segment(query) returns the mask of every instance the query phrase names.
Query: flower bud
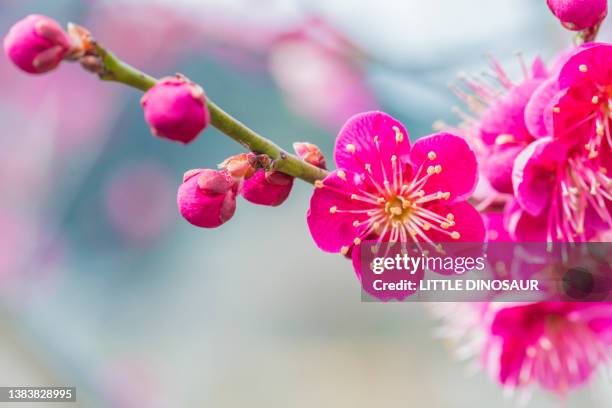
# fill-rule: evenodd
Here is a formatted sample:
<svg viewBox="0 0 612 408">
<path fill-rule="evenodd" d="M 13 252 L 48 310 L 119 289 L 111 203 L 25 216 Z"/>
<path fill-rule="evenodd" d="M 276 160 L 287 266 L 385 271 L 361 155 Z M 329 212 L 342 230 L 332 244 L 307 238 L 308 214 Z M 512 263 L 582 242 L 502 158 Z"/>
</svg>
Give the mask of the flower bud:
<svg viewBox="0 0 612 408">
<path fill-rule="evenodd" d="M 4 39 L 4 48 L 5 52 L 15 65 L 24 71 L 33 74 L 40 74 L 55 69 L 68 54 L 70 50 L 70 39 L 68 35 L 55 20 L 42 15 L 32 14 L 19 21 L 13 25 Z"/>
<path fill-rule="evenodd" d="M 253 153 L 242 153 L 228 158 L 219 165 L 219 168 L 225 170 L 229 174 L 236 179 L 246 179 L 251 177 L 255 173 L 256 169 L 255 165 L 256 165 L 257 156 Z"/>
<path fill-rule="evenodd" d="M 201 87 L 180 76 L 160 79 L 157 84 L 147 91 L 140 101 L 144 111 L 145 119 L 154 135 L 187 144 L 193 140 L 209 124 L 210 116 L 206 104 L 205 93 Z"/>
<path fill-rule="evenodd" d="M 227 172 L 208 169 L 194 169 L 185 173 L 183 183 L 178 189 L 177 200 L 180 213 L 187 221 L 196 226 L 207 228 L 217 228 L 232 217 L 236 208 L 237 183 Z"/>
<path fill-rule="evenodd" d="M 244 198 L 248 201 L 255 204 L 270 206 L 279 206 L 287 199 L 293 185 L 294 178 L 278 171 L 267 171 L 260 169 L 251 177 L 245 180 L 242 186 L 241 193 Z"/>
<path fill-rule="evenodd" d="M 319 147 L 313 144 L 306 142 L 297 142 L 293 144 L 294 150 L 299 157 L 306 162 L 315 166 L 323 169 L 327 169 L 326 161 L 324 156 Z"/>
<path fill-rule="evenodd" d="M 564 27 L 570 30 L 578 31 L 588 29 L 597 25 L 607 16 L 607 0 L 547 0 L 547 4 L 552 12 L 561 22 Z"/>
</svg>

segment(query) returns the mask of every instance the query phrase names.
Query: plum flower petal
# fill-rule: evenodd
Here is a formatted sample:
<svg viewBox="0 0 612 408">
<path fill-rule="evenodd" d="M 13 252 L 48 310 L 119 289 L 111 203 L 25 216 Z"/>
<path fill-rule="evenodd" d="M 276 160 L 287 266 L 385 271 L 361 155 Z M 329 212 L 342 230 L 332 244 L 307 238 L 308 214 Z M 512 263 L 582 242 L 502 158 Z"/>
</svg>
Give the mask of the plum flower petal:
<svg viewBox="0 0 612 408">
<path fill-rule="evenodd" d="M 355 221 L 360 222 L 368 218 L 367 211 L 362 208 L 361 202 L 351 198 L 352 194 L 358 194 L 361 181 L 358 175 L 341 169 L 329 174 L 318 188 L 316 188 L 310 201 L 310 208 L 307 215 L 307 220 L 310 232 L 315 242 L 320 249 L 329 252 L 340 252 L 343 247 L 348 247 L 353 244 L 354 239 L 358 230 L 354 225 Z"/>
<path fill-rule="evenodd" d="M 513 182 L 516 199 L 525 210 L 532 215 L 537 216 L 545 209 L 553 192 L 556 185 L 556 177 L 560 164 L 564 162 L 565 158 L 565 152 L 561 145 L 550 137 L 546 137 L 532 143 L 517 157 L 514 168 L 513 175 Z"/>
<path fill-rule="evenodd" d="M 486 231 L 482 216 L 472 205 L 465 201 L 458 202 L 448 204 L 440 203 L 436 203 L 427 207 L 428 210 L 437 214 L 446 214 L 447 218 L 451 218 L 453 222 L 453 230 L 458 234 L 451 236 L 440 231 L 432 230 L 429 237 L 435 242 L 460 242 L 475 243 L 484 242 L 486 235 Z M 452 213 L 451 217 L 447 216 Z"/>
<path fill-rule="evenodd" d="M 612 321 L 609 316 L 612 312 L 612 305 L 607 304 L 538 302 L 531 304 L 503 308 L 495 314 L 491 324 L 492 341 L 499 350 L 499 368 L 497 373 L 498 379 L 503 385 L 513 388 L 524 386 L 534 383 L 545 389 L 564 395 L 569 389 L 583 385 L 592 377 L 598 367 L 609 361 L 610 355 L 609 348 L 612 344 Z"/>
<path fill-rule="evenodd" d="M 392 173 L 391 155 L 395 155 L 398 159 L 404 160 L 410 151 L 410 144 L 408 133 L 400 122 L 383 112 L 365 112 L 354 116 L 348 120 L 341 130 L 336 140 L 334 156 L 337 166 L 353 172 L 362 173 L 366 171 L 371 172 L 376 179 L 383 179 L 386 172 L 387 176 Z"/>
<path fill-rule="evenodd" d="M 449 201 L 465 200 L 472 194 L 476 186 L 478 177 L 476 156 L 464 139 L 458 136 L 448 133 L 439 133 L 421 138 L 415 142 L 410 154 L 410 160 L 416 168 L 425 165 L 435 164 L 434 171 L 423 187 L 426 193 L 433 193 L 437 191 L 450 192 Z"/>
<path fill-rule="evenodd" d="M 504 211 L 504 224 L 512 241 L 519 242 L 546 242 L 547 238 L 546 232 L 547 228 L 547 219 L 546 215 L 533 216 L 527 212 L 520 206 L 516 200 L 512 200 L 507 205 Z"/>
<path fill-rule="evenodd" d="M 525 123 L 525 107 L 533 94 L 543 81 L 540 77 L 533 79 L 529 79 L 511 89 L 492 106 L 483 116 L 481 120 L 481 134 L 484 142 L 490 145 L 495 144 L 499 144 L 503 141 L 509 139 L 514 142 L 527 142 L 532 139 Z"/>
<path fill-rule="evenodd" d="M 516 157 L 523 151 L 525 145 L 510 143 L 504 145 L 494 146 L 487 157 L 483 158 L 481 162 L 481 170 L 483 175 L 489 182 L 492 187 L 500 193 L 513 194 L 512 177 L 513 168 Z"/>
<path fill-rule="evenodd" d="M 552 103 L 554 97 L 560 90 L 556 76 L 551 78 L 540 84 L 540 86 L 534 91 L 525 108 L 525 122 L 528 130 L 534 137 L 542 137 L 551 135 L 553 129 L 552 118 Z"/>
</svg>

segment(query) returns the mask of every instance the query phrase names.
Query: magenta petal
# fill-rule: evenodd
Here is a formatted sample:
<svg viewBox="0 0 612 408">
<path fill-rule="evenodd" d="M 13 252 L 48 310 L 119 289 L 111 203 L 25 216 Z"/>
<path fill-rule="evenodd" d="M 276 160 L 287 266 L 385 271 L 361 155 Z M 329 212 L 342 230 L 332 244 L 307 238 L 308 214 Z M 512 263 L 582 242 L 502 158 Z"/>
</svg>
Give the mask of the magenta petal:
<svg viewBox="0 0 612 408">
<path fill-rule="evenodd" d="M 407 132 L 401 123 L 386 113 L 375 111 L 358 114 L 349 119 L 342 128 L 336 140 L 334 155 L 337 167 L 357 173 L 364 173 L 367 165 L 371 166 L 372 174 L 376 180 L 384 180 L 382 163 L 384 163 L 384 168 L 386 175 L 391 176 L 393 172 L 390 158 L 394 155 L 404 164 L 410 151 L 410 140 Z M 378 137 L 379 148 L 376 148 L 375 137 Z"/>
<path fill-rule="evenodd" d="M 520 242 L 546 242 L 547 238 L 546 234 L 547 228 L 547 215 L 543 214 L 539 216 L 533 216 L 523 210 L 516 200 L 510 202 L 504 212 L 504 223 L 513 241 Z"/>
<path fill-rule="evenodd" d="M 545 137 L 532 143 L 521 152 L 516 159 L 513 171 L 513 185 L 516 198 L 522 208 L 532 215 L 539 215 L 544 210 L 553 194 L 557 178 L 557 174 L 559 166 L 565 159 L 565 151 L 558 142 L 549 137 Z"/>
<path fill-rule="evenodd" d="M 294 178 L 279 172 L 266 172 L 263 170 L 258 170 L 253 176 L 245 180 L 240 191 L 241 195 L 248 201 L 255 204 L 270 206 L 279 206 L 287 199 L 292 189 Z"/>
<path fill-rule="evenodd" d="M 612 60 L 612 45 L 604 43 L 589 43 L 577 48 L 565 61 L 559 73 L 559 85 L 561 89 L 568 87 L 574 86 L 582 82 L 593 82 L 602 85 L 607 85 L 607 83 L 612 77 L 612 71 L 608 62 Z"/>
<path fill-rule="evenodd" d="M 511 144 L 507 145 L 495 146 L 486 158 L 482 167 L 482 173 L 487 179 L 493 188 L 502 193 L 512 194 L 513 190 L 512 181 L 512 173 L 515 159 L 518 155 L 525 147 L 524 145 Z"/>
<path fill-rule="evenodd" d="M 481 121 L 481 135 L 484 142 L 489 145 L 495 144 L 500 136 L 506 139 L 510 137 L 516 142 L 521 142 L 530 141 L 532 137 L 529 133 L 525 123 L 525 108 L 535 90 L 539 87 L 543 80 L 541 79 L 530 79 L 513 88 L 499 99 L 490 109 L 483 114 Z"/>
<path fill-rule="evenodd" d="M 541 84 L 534 92 L 525 108 L 525 121 L 528 131 L 535 137 L 542 137 L 552 135 L 552 102 L 555 95 L 559 90 L 557 78 L 553 77 Z"/>
<path fill-rule="evenodd" d="M 310 232 L 315 242 L 320 249 L 329 252 L 340 252 L 343 246 L 349 247 L 360 231 L 353 225 L 354 221 L 362 221 L 367 218 L 367 209 L 361 201 L 351 199 L 351 194 L 358 193 L 360 181 L 356 174 L 342 170 L 336 170 L 328 175 L 323 181 L 323 186 L 315 188 L 310 201 L 310 208 L 307 215 L 307 221 Z"/>
<path fill-rule="evenodd" d="M 410 160 L 415 168 L 423 167 L 421 175 L 425 174 L 426 169 L 430 166 L 441 166 L 441 172 L 430 176 L 423 188 L 426 193 L 445 192 L 450 192 L 450 201 L 464 200 L 470 197 L 476 186 L 478 179 L 478 173 L 476 156 L 465 140 L 458 136 L 448 133 L 438 133 L 421 138 L 416 141 L 410 155 Z"/>
<path fill-rule="evenodd" d="M 504 212 L 490 212 L 482 215 L 486 230 L 488 242 L 511 242 L 513 241 L 507 229 L 506 225 L 504 221 Z"/>
<path fill-rule="evenodd" d="M 449 214 L 453 214 L 455 224 L 448 229 L 449 234 L 444 233 L 431 229 L 428 233 L 428 237 L 434 242 L 456 242 L 481 243 L 485 241 L 486 235 L 486 231 L 482 215 L 470 204 L 465 201 L 447 205 L 441 204 L 434 204 L 426 207 L 426 209 L 445 217 Z M 457 240 L 449 235 L 454 231 L 459 232 L 459 237 Z"/>
</svg>

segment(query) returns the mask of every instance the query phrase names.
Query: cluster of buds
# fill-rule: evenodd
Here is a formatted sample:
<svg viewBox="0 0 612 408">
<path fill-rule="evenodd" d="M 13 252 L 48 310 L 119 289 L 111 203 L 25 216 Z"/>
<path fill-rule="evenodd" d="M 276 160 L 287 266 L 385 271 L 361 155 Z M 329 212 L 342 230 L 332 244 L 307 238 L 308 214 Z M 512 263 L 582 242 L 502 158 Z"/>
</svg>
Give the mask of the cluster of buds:
<svg viewBox="0 0 612 408">
<path fill-rule="evenodd" d="M 218 227 L 230 219 L 234 214 L 236 207 L 236 196 L 241 195 L 246 201 L 259 205 L 276 207 L 285 202 L 291 191 L 294 181 L 293 177 L 274 169 L 274 162 L 266 155 L 257 155 L 253 153 L 242 153 L 225 159 L 219 166 L 219 170 L 205 169 L 196 169 L 188 171 L 184 176 L 183 183 L 179 188 L 177 196 L 177 201 L 180 213 L 187 221 L 196 226 L 207 228 L 214 228 Z M 304 161 L 324 169 L 325 163 L 325 158 L 317 146 L 307 143 L 298 143 L 296 147 L 296 153 Z"/>
</svg>

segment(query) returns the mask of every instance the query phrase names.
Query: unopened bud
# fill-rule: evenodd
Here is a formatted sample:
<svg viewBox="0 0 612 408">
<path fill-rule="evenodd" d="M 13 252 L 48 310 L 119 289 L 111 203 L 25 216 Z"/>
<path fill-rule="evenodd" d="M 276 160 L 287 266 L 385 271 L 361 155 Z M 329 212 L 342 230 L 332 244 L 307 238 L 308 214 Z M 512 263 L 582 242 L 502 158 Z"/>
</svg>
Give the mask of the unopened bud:
<svg viewBox="0 0 612 408">
<path fill-rule="evenodd" d="M 70 39 L 68 35 L 55 20 L 43 15 L 31 14 L 13 25 L 4 39 L 4 48 L 5 52 L 15 65 L 24 71 L 33 74 L 41 74 L 55 69 L 68 54 L 71 46 Z"/>
<path fill-rule="evenodd" d="M 218 227 L 230 219 L 234 214 L 236 206 L 237 183 L 227 172 L 208 169 L 195 169 L 185 173 L 183 182 L 177 192 L 177 203 L 182 216 L 193 225 L 205 228 L 214 228 Z"/>
<path fill-rule="evenodd" d="M 326 161 L 324 156 L 319 147 L 311 143 L 305 142 L 297 142 L 293 144 L 294 150 L 299 157 L 306 162 L 315 166 L 323 169 L 327 169 Z"/>
<path fill-rule="evenodd" d="M 219 165 L 219 168 L 224 170 L 233 177 L 237 179 L 246 179 L 251 177 L 255 173 L 256 169 L 257 159 L 255 153 L 242 153 L 228 158 Z"/>
<path fill-rule="evenodd" d="M 292 188 L 294 179 L 293 177 L 277 171 L 267 171 L 260 169 L 251 177 L 244 181 L 240 193 L 246 200 L 255 204 L 270 206 L 277 206 L 282 204 L 288 197 Z"/>
<path fill-rule="evenodd" d="M 547 4 L 552 12 L 561 22 L 563 26 L 570 30 L 577 31 L 589 29 L 599 24 L 607 16 L 607 0 L 547 0 Z"/>
<path fill-rule="evenodd" d="M 144 110 L 145 119 L 151 128 L 152 133 L 157 136 L 186 144 L 194 140 L 200 132 L 204 130 L 210 121 L 210 115 L 206 105 L 206 97 L 202 88 L 181 76 L 163 78 L 144 94 L 141 100 L 141 104 Z"/>
</svg>

